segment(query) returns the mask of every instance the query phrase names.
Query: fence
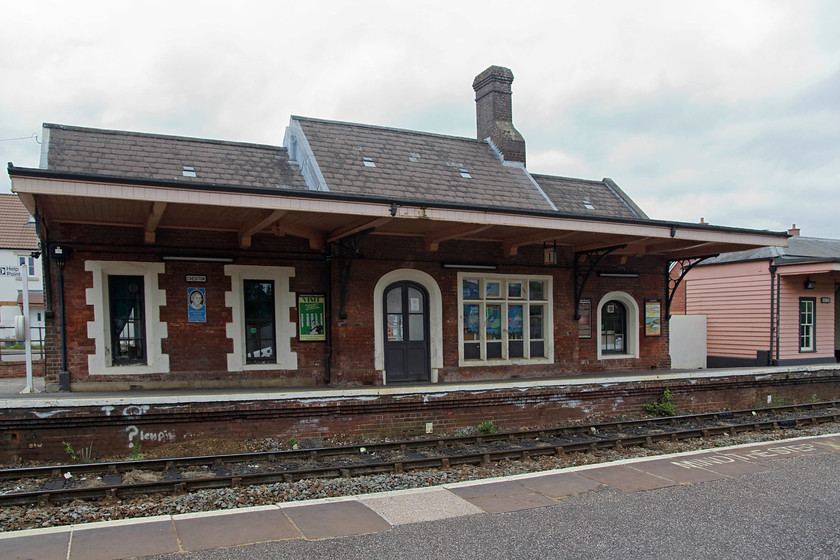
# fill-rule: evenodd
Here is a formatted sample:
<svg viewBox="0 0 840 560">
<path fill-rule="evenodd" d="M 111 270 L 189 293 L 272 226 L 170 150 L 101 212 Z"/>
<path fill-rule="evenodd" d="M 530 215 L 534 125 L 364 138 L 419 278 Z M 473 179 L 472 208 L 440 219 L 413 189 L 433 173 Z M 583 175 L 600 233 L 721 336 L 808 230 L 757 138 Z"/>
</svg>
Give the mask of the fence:
<svg viewBox="0 0 840 560">
<path fill-rule="evenodd" d="M 0 325 L 0 359 L 8 360 L 13 357 L 23 359 L 25 355 L 25 348 L 23 340 L 17 340 L 14 326 L 4 326 Z M 39 359 L 43 360 L 45 356 L 45 346 L 44 341 L 45 331 L 45 327 L 41 326 L 37 327 L 30 327 L 33 359 Z"/>
</svg>

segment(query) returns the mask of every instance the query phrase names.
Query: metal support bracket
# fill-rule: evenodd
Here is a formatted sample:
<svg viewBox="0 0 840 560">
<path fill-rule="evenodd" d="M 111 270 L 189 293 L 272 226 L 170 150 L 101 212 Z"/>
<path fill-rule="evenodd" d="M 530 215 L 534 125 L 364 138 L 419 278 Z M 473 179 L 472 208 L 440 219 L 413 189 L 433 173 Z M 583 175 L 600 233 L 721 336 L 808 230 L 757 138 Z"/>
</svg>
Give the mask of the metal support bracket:
<svg viewBox="0 0 840 560">
<path fill-rule="evenodd" d="M 683 259 L 668 261 L 668 266 L 666 272 L 666 292 L 668 296 L 666 306 L 666 319 L 670 319 L 671 315 L 670 311 L 673 298 L 679 285 L 690 270 L 698 264 L 717 255 L 708 255 L 703 257 Z M 676 278 L 673 271 L 679 268 L 679 274 Z M 681 265 L 678 267 L 673 265 Z"/>
<path fill-rule="evenodd" d="M 339 301 L 340 305 L 339 315 L 339 319 L 346 319 L 348 315 L 346 308 L 346 293 L 349 282 L 351 269 L 355 258 L 358 256 L 360 247 L 362 243 L 375 228 L 370 228 L 337 240 L 335 244 L 338 250 L 339 283 L 340 297 Z"/>
<path fill-rule="evenodd" d="M 574 321 L 580 320 L 580 303 L 586 283 L 594 270 L 601 260 L 613 252 L 626 247 L 626 244 L 614 246 L 586 251 L 576 252 L 574 256 L 575 303 L 574 312 Z"/>
</svg>

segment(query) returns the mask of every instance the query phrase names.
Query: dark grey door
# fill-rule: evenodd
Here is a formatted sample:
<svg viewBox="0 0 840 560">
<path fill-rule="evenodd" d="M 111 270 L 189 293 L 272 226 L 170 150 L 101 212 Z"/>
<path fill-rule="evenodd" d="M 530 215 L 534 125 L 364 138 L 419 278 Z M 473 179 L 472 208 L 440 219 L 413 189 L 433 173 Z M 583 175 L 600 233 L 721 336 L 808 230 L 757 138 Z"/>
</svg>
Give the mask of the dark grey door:
<svg viewBox="0 0 840 560">
<path fill-rule="evenodd" d="M 386 379 L 387 383 L 421 381 L 430 381 L 430 357 L 428 309 L 428 294 L 422 286 L 412 282 L 404 281 L 392 284 L 385 289 L 383 302 L 384 316 L 384 342 Z"/>
</svg>

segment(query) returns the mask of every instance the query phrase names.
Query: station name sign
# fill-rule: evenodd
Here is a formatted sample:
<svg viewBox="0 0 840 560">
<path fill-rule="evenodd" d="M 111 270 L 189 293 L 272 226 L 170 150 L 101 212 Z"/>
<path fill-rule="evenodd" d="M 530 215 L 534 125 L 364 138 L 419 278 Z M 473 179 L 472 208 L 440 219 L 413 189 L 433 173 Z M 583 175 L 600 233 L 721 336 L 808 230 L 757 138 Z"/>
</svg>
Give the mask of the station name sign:
<svg viewBox="0 0 840 560">
<path fill-rule="evenodd" d="M 185 277 L 185 281 L 187 282 L 198 283 L 206 283 L 207 279 L 206 275 L 186 275 Z"/>
</svg>

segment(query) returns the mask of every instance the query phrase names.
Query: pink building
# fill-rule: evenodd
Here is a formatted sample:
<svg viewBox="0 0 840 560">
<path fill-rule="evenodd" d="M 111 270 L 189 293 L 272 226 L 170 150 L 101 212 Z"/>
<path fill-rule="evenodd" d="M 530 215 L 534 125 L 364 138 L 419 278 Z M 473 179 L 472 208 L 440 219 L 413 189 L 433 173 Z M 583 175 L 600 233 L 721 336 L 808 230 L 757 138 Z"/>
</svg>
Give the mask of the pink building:
<svg viewBox="0 0 840 560">
<path fill-rule="evenodd" d="M 794 224 L 787 248 L 773 247 L 723 254 L 698 264 L 687 273 L 683 282 L 685 300 L 675 296 L 672 312 L 707 316 L 707 367 L 718 367 L 835 363 L 840 357 L 840 309 L 836 300 L 840 283 L 840 240 L 801 237 Z"/>
</svg>

